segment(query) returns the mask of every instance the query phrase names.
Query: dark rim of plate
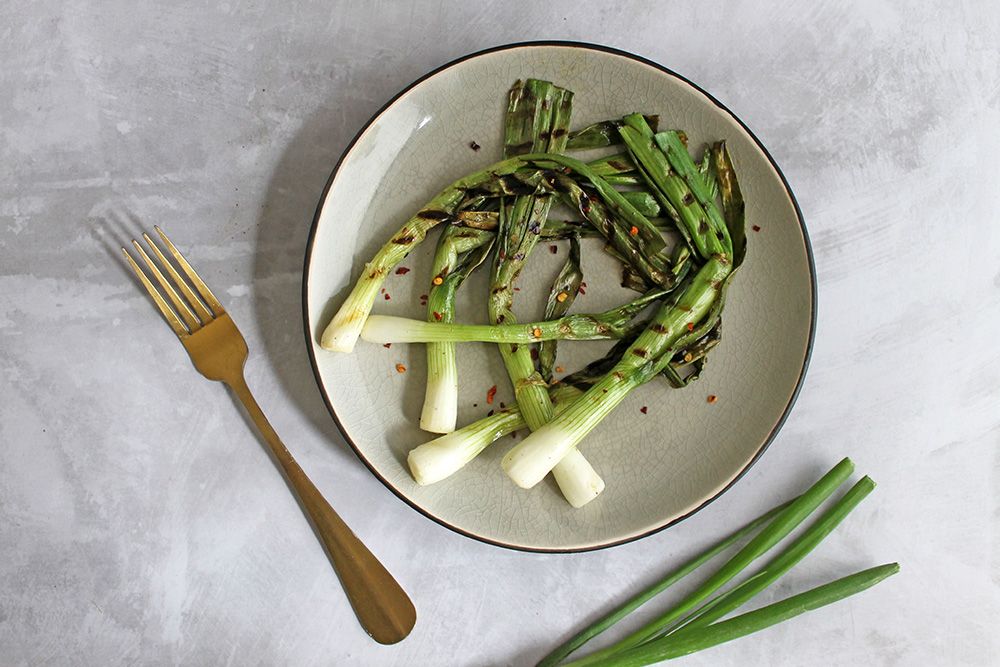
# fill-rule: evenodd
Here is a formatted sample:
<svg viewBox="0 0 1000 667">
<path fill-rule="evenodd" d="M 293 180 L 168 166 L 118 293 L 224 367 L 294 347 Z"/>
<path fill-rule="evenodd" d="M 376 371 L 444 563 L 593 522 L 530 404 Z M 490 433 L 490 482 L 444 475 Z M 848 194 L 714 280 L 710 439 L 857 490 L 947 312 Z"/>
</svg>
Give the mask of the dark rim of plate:
<svg viewBox="0 0 1000 667">
<path fill-rule="evenodd" d="M 744 122 L 712 95 L 682 75 L 649 59 L 612 47 L 592 43 L 554 40 L 543 40 L 512 43 L 488 48 L 458 58 L 436 68 L 417 79 L 400 91 L 375 112 L 351 140 L 334 167 L 320 197 L 307 242 L 302 287 L 304 333 L 311 366 L 326 407 L 344 438 L 371 473 L 399 498 L 416 511 L 441 525 L 467 537 L 489 544 L 519 551 L 542 553 L 575 553 L 599 550 L 621 545 L 653 535 L 690 517 L 718 498 L 736 484 L 760 458 L 781 429 L 799 395 L 811 358 L 816 330 L 817 282 L 813 252 L 800 208 L 785 176 L 768 150 Z M 801 232 L 810 275 L 810 319 L 808 339 L 801 369 L 794 388 L 780 417 L 751 459 L 725 487 L 687 513 L 639 534 L 604 543 L 572 548 L 556 548 L 534 547 L 508 543 L 469 532 L 430 513 L 409 499 L 380 474 L 355 443 L 340 419 L 323 385 L 316 360 L 313 338 L 310 331 L 310 316 L 308 303 L 309 271 L 319 219 L 327 197 L 341 166 L 358 141 L 379 116 L 401 97 L 424 81 L 449 68 L 483 55 L 526 47 L 562 47 L 597 51 L 627 58 L 656 69 L 687 84 L 732 118 L 749 136 L 766 157 L 777 174 L 793 206 Z"/>
</svg>

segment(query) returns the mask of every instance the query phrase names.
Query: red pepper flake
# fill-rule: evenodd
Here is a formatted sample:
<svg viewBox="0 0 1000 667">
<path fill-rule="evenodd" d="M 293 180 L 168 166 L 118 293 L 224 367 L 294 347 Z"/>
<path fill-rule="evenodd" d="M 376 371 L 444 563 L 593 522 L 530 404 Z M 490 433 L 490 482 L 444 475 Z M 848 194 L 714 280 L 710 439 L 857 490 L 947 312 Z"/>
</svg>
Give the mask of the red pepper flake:
<svg viewBox="0 0 1000 667">
<path fill-rule="evenodd" d="M 556 245 L 549 245 L 549 250 L 551 254 L 557 254 L 558 252 L 558 246 Z"/>
<path fill-rule="evenodd" d="M 489 404 L 493 404 L 495 396 L 497 392 L 497 386 L 493 385 L 487 392 L 487 396 L 486 403 Z"/>
<path fill-rule="evenodd" d="M 710 395 L 707 397 L 707 401 L 709 404 L 713 404 L 717 402 L 718 398 L 717 396 L 713 394 L 714 395 Z"/>
<path fill-rule="evenodd" d="M 633 225 L 630 229 L 629 232 L 631 236 L 637 236 L 639 231 L 638 227 Z"/>
<path fill-rule="evenodd" d="M 404 275 L 410 272 L 410 269 L 406 267 L 402 267 L 397 268 L 395 272 L 396 275 Z"/>
<path fill-rule="evenodd" d="M 387 293 L 384 294 L 384 299 L 386 300 L 390 300 L 391 298 L 389 294 Z"/>
<path fill-rule="evenodd" d="M 646 414 L 648 413 L 648 408 L 647 406 L 643 406 L 640 408 L 640 412 L 645 415 Z"/>
<path fill-rule="evenodd" d="M 492 409 L 487 413 L 487 417 L 493 416 L 495 412 L 496 411 Z"/>
<path fill-rule="evenodd" d="M 427 294 L 421 294 L 419 297 L 420 300 L 425 301 L 429 298 Z"/>
<path fill-rule="evenodd" d="M 520 290 L 522 289 L 518 287 L 514 287 L 513 290 L 513 291 L 518 292 L 522 291 Z"/>
<path fill-rule="evenodd" d="M 694 323 L 692 322 L 688 322 L 687 324 L 687 328 L 689 331 L 693 331 L 695 327 Z"/>
<path fill-rule="evenodd" d="M 581 283 L 577 290 L 577 293 L 581 295 L 585 295 L 586 293 L 586 285 L 585 283 Z"/>
<path fill-rule="evenodd" d="M 469 147 L 474 151 L 478 151 L 482 147 L 474 140 L 470 142 Z"/>
<path fill-rule="evenodd" d="M 397 363 L 395 367 L 396 371 L 401 374 L 406 372 L 406 366 L 400 363 Z"/>
<path fill-rule="evenodd" d="M 530 350 L 530 358 L 533 360 L 537 360 L 539 356 L 539 353 L 537 348 L 532 347 Z"/>
<path fill-rule="evenodd" d="M 761 231 L 761 227 L 755 224 L 756 225 L 752 225 L 752 229 L 754 232 L 758 232 Z"/>
<path fill-rule="evenodd" d="M 385 289 L 383 286 L 380 291 L 381 294 L 384 294 L 386 290 Z"/>
<path fill-rule="evenodd" d="M 435 320 L 440 321 L 443 319 L 443 315 L 440 313 L 436 311 L 433 312 L 433 318 L 434 316 Z"/>
<path fill-rule="evenodd" d="M 391 348 L 391 343 L 386 343 L 382 345 L 384 348 L 389 349 Z"/>
</svg>

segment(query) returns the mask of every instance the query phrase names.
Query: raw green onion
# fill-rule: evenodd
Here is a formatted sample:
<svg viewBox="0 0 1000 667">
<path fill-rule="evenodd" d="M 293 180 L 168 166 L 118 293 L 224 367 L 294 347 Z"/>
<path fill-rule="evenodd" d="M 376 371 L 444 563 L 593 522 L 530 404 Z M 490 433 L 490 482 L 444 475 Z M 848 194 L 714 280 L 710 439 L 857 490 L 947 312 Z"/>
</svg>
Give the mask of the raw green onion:
<svg viewBox="0 0 1000 667">
<path fill-rule="evenodd" d="M 873 480 L 865 476 L 756 573 L 734 588 L 709 600 L 711 594 L 743 571 L 754 560 L 778 544 L 843 483 L 853 470 L 852 462 L 845 458 L 801 496 L 770 511 L 715 545 L 579 632 L 554 650 L 539 662 L 539 667 L 554 667 L 560 664 L 575 667 L 643 665 L 689 654 L 757 631 L 864 590 L 898 571 L 898 565 L 894 563 L 866 570 L 728 620 L 720 620 L 747 602 L 773 583 L 817 546 L 875 487 Z M 562 663 L 570 654 L 712 558 L 754 533 L 749 542 L 697 588 L 651 621 L 616 643 L 580 659 Z"/>
</svg>

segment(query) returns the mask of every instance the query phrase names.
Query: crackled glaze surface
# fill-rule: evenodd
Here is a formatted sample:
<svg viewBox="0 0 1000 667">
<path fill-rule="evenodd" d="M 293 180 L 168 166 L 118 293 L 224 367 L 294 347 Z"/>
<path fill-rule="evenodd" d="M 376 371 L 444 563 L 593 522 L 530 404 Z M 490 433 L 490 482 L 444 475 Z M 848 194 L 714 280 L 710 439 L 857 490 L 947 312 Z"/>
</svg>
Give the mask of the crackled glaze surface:
<svg viewBox="0 0 1000 667">
<path fill-rule="evenodd" d="M 805 363 L 814 307 L 807 247 L 792 200 L 767 156 L 731 115 L 683 80 L 623 55 L 579 47 L 530 46 L 487 53 L 446 68 L 407 91 L 364 131 L 341 163 L 319 213 L 307 274 L 307 311 L 318 378 L 346 435 L 369 466 L 396 492 L 424 512 L 458 530 L 489 541 L 520 548 L 555 550 L 594 548 L 640 536 L 682 517 L 719 493 L 743 471 L 773 433 L 791 400 Z M 574 126 L 638 111 L 660 114 L 662 126 L 686 129 L 693 146 L 725 138 L 737 164 L 747 205 L 749 252 L 744 268 L 735 279 L 725 314 L 723 339 L 700 381 L 679 392 L 658 380 L 635 391 L 580 447 L 608 483 L 604 494 L 581 511 L 569 508 L 549 480 L 528 492 L 517 489 L 499 469 L 499 459 L 512 440 L 499 441 L 458 474 L 434 486 L 418 487 L 404 465 L 408 450 L 431 438 L 416 426 L 423 399 L 424 355 L 422 346 L 395 345 L 390 349 L 361 341 L 351 355 L 325 352 L 314 341 L 367 259 L 424 202 L 453 180 L 498 159 L 504 95 L 515 78 L 546 78 L 575 91 Z M 498 353 L 490 346 L 475 344 L 460 347 L 460 425 L 485 415 L 487 387 L 499 385 L 498 402 L 513 399 Z M 434 246 L 434 234 L 403 263 L 413 271 L 386 281 L 388 300 L 378 299 L 374 312 L 423 318 L 419 302 Z M 602 252 L 600 240 L 585 241 L 583 263 L 588 290 L 575 304 L 575 312 L 597 311 L 626 300 L 614 262 Z M 514 306 L 521 320 L 540 318 L 548 286 L 565 257 L 565 245 L 554 255 L 543 250 L 533 255 Z M 484 321 L 485 272 L 480 271 L 459 294 L 459 320 Z M 564 343 L 558 362 L 571 371 L 606 349 L 607 343 Z M 714 405 L 705 400 L 710 393 L 720 397 Z"/>
</svg>

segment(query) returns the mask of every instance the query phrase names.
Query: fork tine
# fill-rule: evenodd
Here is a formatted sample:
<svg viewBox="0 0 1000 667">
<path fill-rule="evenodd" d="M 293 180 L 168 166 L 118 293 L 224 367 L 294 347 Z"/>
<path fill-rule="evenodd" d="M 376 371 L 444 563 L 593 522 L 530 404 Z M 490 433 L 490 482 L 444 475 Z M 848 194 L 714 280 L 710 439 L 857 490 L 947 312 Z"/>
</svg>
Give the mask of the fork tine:
<svg viewBox="0 0 1000 667">
<path fill-rule="evenodd" d="M 159 226 L 154 226 L 154 228 L 178 263 L 184 272 L 195 286 L 207 305 L 218 315 L 224 314 L 225 310 L 222 305 L 201 278 L 176 247 L 172 243 Z"/>
<path fill-rule="evenodd" d="M 188 305 L 183 301 L 153 261 L 147 254 L 137 241 L 133 239 L 132 243 L 136 250 L 144 261 L 162 289 L 167 295 L 174 307 L 174 312 L 179 313 L 187 326 L 188 330 L 192 333 L 201 328 L 201 323 L 195 317 Z"/>
<path fill-rule="evenodd" d="M 167 303 L 162 296 L 142 270 L 124 247 L 120 248 L 136 276 L 144 286 L 166 320 L 178 337 L 188 336 L 188 332 L 184 325 Z"/>
<path fill-rule="evenodd" d="M 193 306 L 196 313 L 201 322 L 206 323 L 212 320 L 214 316 L 205 306 L 202 301 L 194 292 L 188 284 L 188 282 L 181 277 L 173 265 L 161 251 L 148 234 L 143 233 L 143 238 L 156 255 L 161 263 L 167 270 L 174 282 L 185 296 L 188 302 Z"/>
</svg>

